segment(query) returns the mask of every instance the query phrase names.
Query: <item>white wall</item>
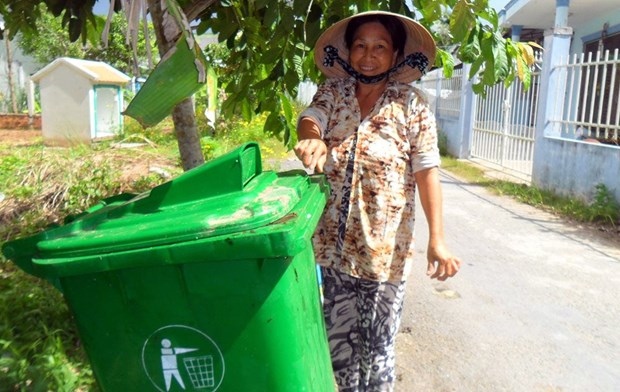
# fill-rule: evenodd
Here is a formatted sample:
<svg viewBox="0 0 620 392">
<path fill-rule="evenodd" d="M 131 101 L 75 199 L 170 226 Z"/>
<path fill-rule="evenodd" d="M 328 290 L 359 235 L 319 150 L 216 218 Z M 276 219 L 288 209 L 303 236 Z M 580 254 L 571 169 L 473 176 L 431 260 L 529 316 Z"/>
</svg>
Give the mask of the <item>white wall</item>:
<svg viewBox="0 0 620 392">
<path fill-rule="evenodd" d="M 605 184 L 610 192 L 616 199 L 620 201 L 620 148 L 598 144 L 594 144 L 580 141 L 571 141 L 547 138 L 544 142 L 544 159 L 536 163 L 536 179 L 537 184 L 560 195 L 577 197 L 583 200 L 592 201 L 597 184 Z"/>
<path fill-rule="evenodd" d="M 42 126 L 43 136 L 46 144 L 56 144 L 63 145 L 81 141 L 90 141 L 91 130 L 90 113 L 91 103 L 90 82 L 82 76 L 76 75 L 75 71 L 67 67 L 60 66 L 49 72 L 40 82 L 42 113 Z"/>
</svg>

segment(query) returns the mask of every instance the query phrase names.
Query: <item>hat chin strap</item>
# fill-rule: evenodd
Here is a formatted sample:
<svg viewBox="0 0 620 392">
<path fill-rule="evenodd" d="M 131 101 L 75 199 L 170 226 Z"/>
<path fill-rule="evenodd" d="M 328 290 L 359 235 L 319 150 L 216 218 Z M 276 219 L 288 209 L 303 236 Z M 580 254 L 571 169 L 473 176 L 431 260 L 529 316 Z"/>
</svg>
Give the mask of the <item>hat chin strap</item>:
<svg viewBox="0 0 620 392">
<path fill-rule="evenodd" d="M 333 67 L 335 61 L 351 76 L 360 82 L 366 84 L 372 84 L 383 80 L 395 73 L 401 68 L 407 65 L 413 68 L 417 68 L 424 76 L 429 62 L 427 56 L 420 52 L 410 54 L 401 62 L 387 71 L 375 76 L 366 76 L 353 69 L 351 65 L 340 57 L 339 57 L 337 48 L 331 45 L 329 45 L 324 48 L 325 56 L 322 64 L 326 67 Z"/>
</svg>

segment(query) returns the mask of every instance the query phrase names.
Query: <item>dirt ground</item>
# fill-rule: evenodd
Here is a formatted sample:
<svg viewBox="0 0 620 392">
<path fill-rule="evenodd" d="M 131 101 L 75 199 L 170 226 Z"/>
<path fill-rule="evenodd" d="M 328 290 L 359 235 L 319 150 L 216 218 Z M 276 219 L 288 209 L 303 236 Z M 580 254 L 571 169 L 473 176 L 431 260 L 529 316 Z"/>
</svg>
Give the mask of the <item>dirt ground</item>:
<svg viewBox="0 0 620 392">
<path fill-rule="evenodd" d="M 23 146 L 39 142 L 39 138 L 43 136 L 41 130 L 12 130 L 0 129 L 0 143 L 9 145 L 18 146 Z"/>
<path fill-rule="evenodd" d="M 166 180 L 172 177 L 179 170 L 176 163 L 165 157 L 156 155 L 142 150 L 138 147 L 132 147 L 128 145 L 121 148 L 132 148 L 136 152 L 132 155 L 123 154 L 122 158 L 125 163 L 120 178 L 120 182 L 128 182 L 138 179 L 151 173 L 156 173 Z M 41 143 L 42 139 L 42 134 L 41 130 L 18 130 L 0 129 L 0 147 L 24 147 Z M 102 155 L 101 159 L 106 158 Z"/>
</svg>

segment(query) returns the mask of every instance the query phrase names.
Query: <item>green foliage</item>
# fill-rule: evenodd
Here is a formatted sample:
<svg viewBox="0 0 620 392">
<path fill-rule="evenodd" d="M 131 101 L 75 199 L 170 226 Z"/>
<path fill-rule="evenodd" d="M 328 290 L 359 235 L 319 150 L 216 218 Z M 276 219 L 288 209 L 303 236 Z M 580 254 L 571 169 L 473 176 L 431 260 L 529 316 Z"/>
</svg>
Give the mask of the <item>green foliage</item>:
<svg viewBox="0 0 620 392">
<path fill-rule="evenodd" d="M 36 33 L 37 29 L 37 21 L 42 17 L 45 12 L 50 12 L 61 20 L 63 29 L 68 30 L 70 42 L 77 41 L 81 36 L 83 45 L 89 40 L 96 40 L 96 34 L 92 34 L 97 29 L 97 24 L 93 10 L 96 0 L 85 0 L 81 1 L 63 0 L 22 0 L 18 1 L 0 2 L 0 12 L 5 22 L 4 28 L 0 30 L 0 35 L 4 35 L 5 31 L 8 30 L 10 40 L 19 32 L 29 33 Z M 41 10 L 40 6 L 41 2 L 47 6 L 47 10 Z M 116 1 L 116 10 L 120 9 L 121 1 Z"/>
<path fill-rule="evenodd" d="M 239 117 L 233 119 L 225 120 L 220 119 L 216 123 L 216 133 L 212 136 L 206 136 L 201 139 L 201 143 L 204 155 L 206 160 L 210 160 L 231 150 L 248 141 L 254 141 L 259 143 L 262 155 L 265 160 L 276 158 L 282 158 L 287 155 L 288 151 L 281 141 L 274 135 L 264 131 L 263 126 L 265 122 L 266 113 L 253 118 L 250 122 L 248 122 Z"/>
<path fill-rule="evenodd" d="M 27 99 L 27 94 L 25 89 L 20 87 L 21 86 L 16 86 L 15 97 L 17 110 L 16 113 L 24 113 L 24 114 L 28 112 Z M 0 92 L 0 113 L 13 113 L 12 102 L 11 97 Z M 39 113 L 41 108 L 35 108 L 35 112 L 38 110 Z"/>
<path fill-rule="evenodd" d="M 158 146 L 159 149 L 163 145 L 167 145 L 176 142 L 173 131 L 173 125 L 170 119 L 163 121 L 155 126 L 147 128 L 143 128 L 135 119 L 125 116 L 124 119 L 123 133 L 120 137 L 122 141 L 139 142 L 144 142 L 151 143 Z"/>
<path fill-rule="evenodd" d="M 86 53 L 80 43 L 69 41 L 69 33 L 62 27 L 61 20 L 53 16 L 51 13 L 47 12 L 45 6 L 42 6 L 43 11 L 32 31 L 27 30 L 22 33 L 18 42 L 18 45 L 24 53 L 31 56 L 40 64 L 46 64 L 57 58 L 62 57 L 83 58 Z"/>
<path fill-rule="evenodd" d="M 318 81 L 322 78 L 313 63 L 312 47 L 323 29 L 335 21 L 358 11 L 373 9 L 387 9 L 412 16 L 412 11 L 401 1 L 359 1 L 352 4 L 348 1 L 313 2 L 309 1 L 279 2 L 258 1 L 251 2 L 223 1 L 208 9 L 197 30 L 198 34 L 209 30 L 217 33 L 220 42 L 226 43 L 228 57 L 222 60 L 228 65 L 217 68 L 223 72 L 226 98 L 222 106 L 223 115 L 237 115 L 249 122 L 257 113 L 266 113 L 264 130 L 279 136 L 287 146 L 292 147 L 291 139 L 297 122 L 294 116 L 292 97 L 296 96 L 299 83 L 307 79 Z"/>
<path fill-rule="evenodd" d="M 69 37 L 69 33 L 65 28 L 61 19 L 48 12 L 46 5 L 41 5 L 41 15 L 34 25 L 34 31 L 27 30 L 22 33 L 18 44 L 24 53 L 33 56 L 40 64 L 46 64 L 60 57 L 69 57 L 106 62 L 120 71 L 131 75 L 136 74 L 142 74 L 148 71 L 146 52 L 146 43 L 142 27 L 140 27 L 136 51 L 137 55 L 137 62 L 135 71 L 133 53 L 126 42 L 126 34 L 128 27 L 126 18 L 120 14 L 115 14 L 111 22 L 107 47 L 104 47 L 99 38 L 106 20 L 99 16 L 93 16 L 95 30 L 92 34 L 97 38 L 84 42 L 72 42 Z M 148 25 L 151 31 L 149 35 L 153 41 L 149 44 L 154 46 L 154 34 L 152 30 L 152 25 Z"/>
<path fill-rule="evenodd" d="M 595 188 L 595 194 L 594 199 L 590 206 L 589 211 L 591 211 L 589 218 L 590 221 L 602 221 L 614 225 L 619 223 L 620 217 L 620 205 L 608 188 L 603 184 L 597 184 Z"/>
<path fill-rule="evenodd" d="M 595 186 L 595 197 L 591 203 L 575 198 L 560 196 L 551 191 L 546 190 L 542 190 L 536 187 L 502 181 L 497 181 L 492 186 L 501 194 L 508 194 L 520 201 L 528 204 L 545 208 L 566 217 L 582 222 L 607 224 L 613 226 L 617 225 L 620 212 L 620 207 L 617 202 L 604 184 L 599 184 Z"/>
<path fill-rule="evenodd" d="M 73 320 L 61 295 L 49 284 L 15 269 L 11 263 L 0 260 L 0 385 L 12 391 L 71 391 L 91 389 L 94 383 L 94 379 L 86 363 L 86 357 L 78 338 Z"/>
</svg>

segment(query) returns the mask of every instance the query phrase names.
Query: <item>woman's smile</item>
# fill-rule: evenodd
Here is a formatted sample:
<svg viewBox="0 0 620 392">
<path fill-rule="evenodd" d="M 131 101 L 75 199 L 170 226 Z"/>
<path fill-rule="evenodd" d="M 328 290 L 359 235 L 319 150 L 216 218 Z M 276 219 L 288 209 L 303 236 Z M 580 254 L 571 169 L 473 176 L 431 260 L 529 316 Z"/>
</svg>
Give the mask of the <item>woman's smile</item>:
<svg viewBox="0 0 620 392">
<path fill-rule="evenodd" d="M 355 70 L 365 75 L 370 76 L 378 75 L 389 70 L 395 65 L 397 53 L 394 49 L 392 40 L 390 35 L 386 28 L 380 23 L 376 22 L 371 22 L 360 26 L 355 35 L 350 50 L 350 54 L 349 58 L 350 64 Z"/>
</svg>

